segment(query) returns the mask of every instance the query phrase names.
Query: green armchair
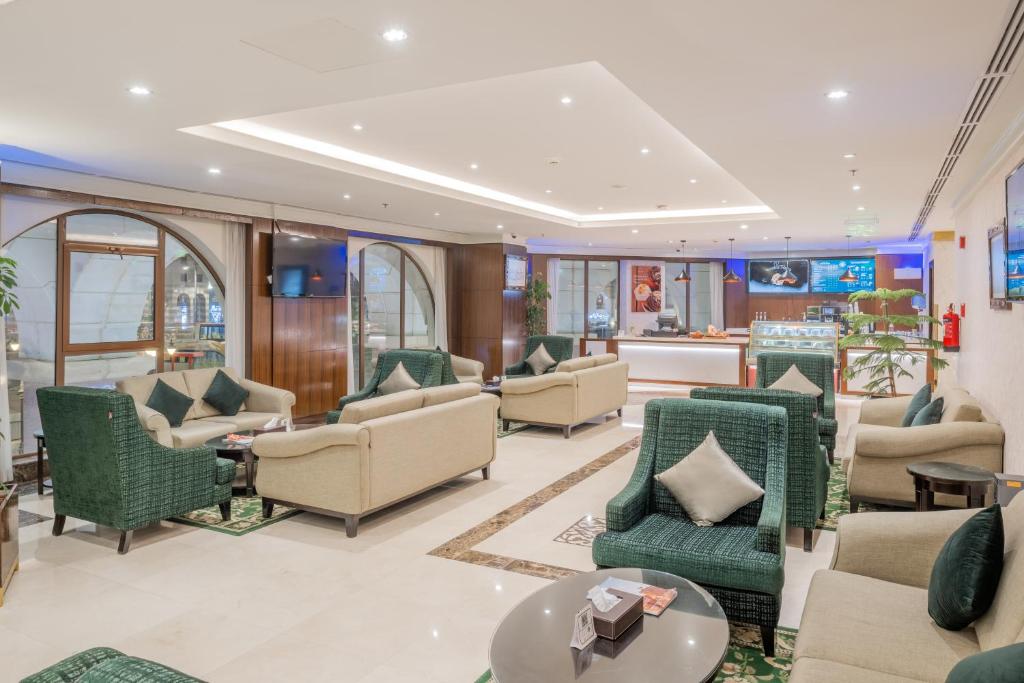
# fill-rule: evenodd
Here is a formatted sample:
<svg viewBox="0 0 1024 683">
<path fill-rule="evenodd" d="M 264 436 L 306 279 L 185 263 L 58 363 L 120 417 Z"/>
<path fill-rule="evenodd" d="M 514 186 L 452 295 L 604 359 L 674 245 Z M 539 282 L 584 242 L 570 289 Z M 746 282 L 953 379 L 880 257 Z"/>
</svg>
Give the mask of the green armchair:
<svg viewBox="0 0 1024 683">
<path fill-rule="evenodd" d="M 327 413 L 327 424 L 334 424 L 340 420 L 341 412 L 347 404 L 377 396 L 379 385 L 384 382 L 394 369 L 401 362 L 412 378 L 424 388 L 445 384 L 445 353 L 427 349 L 396 349 L 384 351 L 379 354 L 374 372 L 370 379 L 362 389 L 341 398 L 336 409 Z M 448 363 L 448 372 L 451 373 L 450 354 L 447 359 Z"/>
<path fill-rule="evenodd" d="M 104 647 L 94 647 L 66 658 L 40 671 L 21 680 L 21 683 L 107 683 L 134 681 L 141 683 L 203 683 L 201 680 L 152 661 L 128 656 L 115 649 Z"/>
<path fill-rule="evenodd" d="M 782 390 L 724 387 L 694 388 L 690 394 L 690 398 L 751 403 L 783 407 L 786 411 L 788 420 L 787 501 L 787 521 L 790 526 L 803 528 L 805 552 L 812 550 L 813 531 L 819 518 L 823 515 L 827 495 L 830 469 L 825 448 L 820 443 L 817 420 L 814 416 L 817 410 L 816 401 L 813 397 Z"/>
<path fill-rule="evenodd" d="M 761 352 L 757 356 L 756 388 L 766 388 L 777 380 L 794 364 L 810 381 L 823 390 L 823 394 L 818 397 L 818 423 L 821 442 L 826 448 L 829 462 L 833 462 L 838 426 L 835 407 L 835 384 L 834 361 L 831 356 L 819 354 L 780 352 Z"/>
<path fill-rule="evenodd" d="M 642 442 L 636 467 L 626 487 L 606 505 L 607 530 L 596 538 L 591 552 L 598 567 L 635 567 L 668 572 L 695 581 L 714 595 L 730 619 L 761 626 L 765 655 L 773 656 L 784 579 L 787 416 L 782 407 L 691 399 L 656 399 L 646 404 Z M 746 473 L 766 491 L 763 497 L 741 508 L 719 524 L 704 527 L 694 524 L 668 490 L 653 477 L 679 462 L 705 439 L 709 431 L 713 431 L 722 447 Z"/>
<path fill-rule="evenodd" d="M 504 374 L 508 377 L 527 375 L 534 375 L 531 369 L 525 362 L 542 343 L 548 352 L 556 362 L 556 364 L 572 358 L 574 339 L 570 337 L 551 335 L 534 335 L 527 338 L 523 359 L 514 365 L 506 367 Z M 546 372 L 553 372 L 553 367 Z"/>
<path fill-rule="evenodd" d="M 225 521 L 230 519 L 231 486 L 235 473 L 235 462 L 216 457 L 214 449 L 205 446 L 175 449 L 158 444 L 143 430 L 131 396 L 114 391 L 69 386 L 40 388 L 37 392 L 41 420 L 45 435 L 53 485 L 54 535 L 61 535 L 67 515 L 117 529 L 121 532 L 118 552 L 124 555 L 129 549 L 133 530 L 164 519 L 217 504 Z"/>
</svg>

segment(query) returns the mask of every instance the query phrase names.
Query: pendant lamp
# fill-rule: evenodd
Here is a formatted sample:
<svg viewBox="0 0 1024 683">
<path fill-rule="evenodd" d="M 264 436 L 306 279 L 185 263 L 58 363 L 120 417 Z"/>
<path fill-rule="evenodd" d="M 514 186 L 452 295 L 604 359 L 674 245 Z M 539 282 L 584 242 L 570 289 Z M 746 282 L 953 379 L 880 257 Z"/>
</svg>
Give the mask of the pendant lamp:
<svg viewBox="0 0 1024 683">
<path fill-rule="evenodd" d="M 684 263 L 681 271 L 674 279 L 675 282 L 683 283 L 690 282 L 691 279 L 688 273 L 685 263 Z M 685 249 L 686 240 L 681 240 L 681 246 L 680 253 L 682 253 Z"/>
<path fill-rule="evenodd" d="M 790 264 L 790 243 L 791 237 L 786 236 L 786 260 L 784 268 L 780 275 L 780 280 L 782 284 L 797 284 L 798 279 L 791 269 Z"/>
<path fill-rule="evenodd" d="M 741 278 L 735 273 L 731 267 L 730 267 L 723 278 L 723 283 L 728 284 L 736 284 L 741 282 Z M 733 250 L 735 238 L 729 238 L 730 244 L 730 261 L 732 260 L 733 254 Z"/>
<path fill-rule="evenodd" d="M 847 235 L 848 246 L 847 253 L 847 257 L 848 265 L 844 273 L 839 276 L 838 281 L 845 283 L 855 283 L 859 281 L 858 277 L 854 274 L 849 266 L 850 254 L 850 235 Z"/>
</svg>

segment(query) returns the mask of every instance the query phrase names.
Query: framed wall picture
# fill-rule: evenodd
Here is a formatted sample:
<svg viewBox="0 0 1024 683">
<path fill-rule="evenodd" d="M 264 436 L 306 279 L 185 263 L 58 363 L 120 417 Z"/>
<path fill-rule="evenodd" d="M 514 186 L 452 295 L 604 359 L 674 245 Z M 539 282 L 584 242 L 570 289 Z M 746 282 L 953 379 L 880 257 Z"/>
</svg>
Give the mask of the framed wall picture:
<svg viewBox="0 0 1024 683">
<path fill-rule="evenodd" d="M 661 265 L 633 265 L 631 276 L 631 311 L 638 313 L 659 313 L 662 309 L 662 296 Z"/>
<path fill-rule="evenodd" d="M 512 255 L 506 255 L 505 260 L 505 290 L 524 290 L 527 285 L 528 258 L 524 256 Z"/>
<path fill-rule="evenodd" d="M 1008 283 L 1007 234 L 1005 224 L 1001 223 L 988 231 L 990 309 L 1007 310 L 1011 308 L 1011 304 L 1008 298 Z"/>
</svg>

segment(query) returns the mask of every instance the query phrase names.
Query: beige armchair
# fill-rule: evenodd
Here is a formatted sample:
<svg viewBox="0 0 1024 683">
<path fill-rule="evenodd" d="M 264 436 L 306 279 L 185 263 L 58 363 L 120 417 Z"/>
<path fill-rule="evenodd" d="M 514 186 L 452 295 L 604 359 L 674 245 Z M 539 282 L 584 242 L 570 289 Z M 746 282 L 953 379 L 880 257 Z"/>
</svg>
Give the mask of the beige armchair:
<svg viewBox="0 0 1024 683">
<path fill-rule="evenodd" d="M 480 384 L 484 383 L 483 373 L 484 369 L 484 363 L 470 358 L 461 357 L 452 354 L 451 359 L 452 369 L 458 381 Z"/>
<path fill-rule="evenodd" d="M 905 471 L 908 465 L 915 462 L 942 461 L 978 466 L 996 472 L 1002 472 L 1004 432 L 999 424 L 985 419 L 981 407 L 969 393 L 960 388 L 951 388 L 935 394 L 944 398 L 944 409 L 940 424 L 914 427 L 899 427 L 911 397 L 866 400 L 862 404 L 860 421 L 850 429 L 843 458 L 850 498 L 851 511 L 856 512 L 861 501 L 909 507 L 914 505 L 915 496 L 913 478 Z M 934 501 L 940 506 L 964 507 L 964 497 L 937 494 Z"/>
<path fill-rule="evenodd" d="M 489 467 L 496 454 L 497 397 L 481 393 L 481 387 L 471 382 L 400 392 L 345 405 L 338 423 L 301 431 L 262 434 L 254 439 L 251 450 L 260 458 L 255 484 L 263 498 L 263 514 L 269 518 L 276 503 L 344 519 L 348 537 L 356 536 L 359 518 L 479 469 L 485 479 L 489 478 Z"/>
<path fill-rule="evenodd" d="M 554 371 L 539 376 L 510 378 L 502 382 L 501 416 L 507 430 L 509 420 L 537 425 L 562 428 L 564 437 L 569 438 L 573 427 L 592 418 L 615 411 L 621 416 L 628 395 L 628 364 L 619 361 L 613 353 L 561 361 Z"/>
<path fill-rule="evenodd" d="M 927 611 L 927 588 L 935 559 L 950 535 L 978 509 L 929 512 L 879 512 L 844 516 L 839 521 L 835 550 L 830 570 L 820 570 L 812 578 L 795 647 L 790 683 L 876 681 L 942 683 L 957 662 L 972 654 L 1024 641 L 1024 601 L 1019 600 L 1019 587 L 1024 584 L 1024 554 L 1018 552 L 1024 539 L 1024 496 L 1018 496 L 1003 511 L 1005 542 L 1004 570 L 991 609 L 966 630 L 955 632 L 941 629 L 932 622 Z"/>
</svg>

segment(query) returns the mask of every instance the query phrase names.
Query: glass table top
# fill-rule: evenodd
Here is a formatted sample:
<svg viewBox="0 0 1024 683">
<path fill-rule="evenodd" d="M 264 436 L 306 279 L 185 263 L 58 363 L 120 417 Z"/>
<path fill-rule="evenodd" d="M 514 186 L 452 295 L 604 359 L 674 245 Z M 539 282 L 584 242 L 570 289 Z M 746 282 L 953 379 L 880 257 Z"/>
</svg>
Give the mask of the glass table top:
<svg viewBox="0 0 1024 683">
<path fill-rule="evenodd" d="M 607 569 L 563 579 L 536 592 L 517 605 L 501 622 L 493 635 L 489 655 L 492 673 L 497 683 L 612 683 L 697 682 L 710 680 L 721 666 L 729 641 L 728 623 L 721 607 L 709 593 L 689 581 L 664 572 L 636 569 Z M 600 638 L 582 651 L 568 646 L 572 637 L 574 617 L 585 604 L 587 591 L 610 576 L 678 590 L 678 597 L 659 617 L 645 615 L 615 642 Z"/>
</svg>

